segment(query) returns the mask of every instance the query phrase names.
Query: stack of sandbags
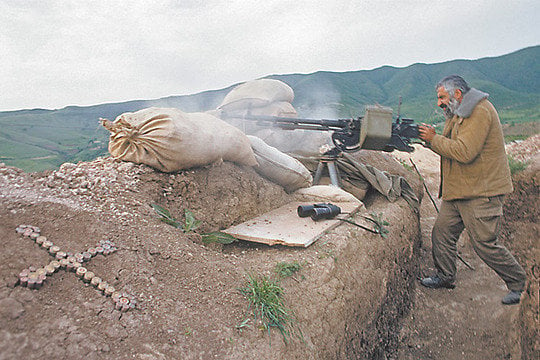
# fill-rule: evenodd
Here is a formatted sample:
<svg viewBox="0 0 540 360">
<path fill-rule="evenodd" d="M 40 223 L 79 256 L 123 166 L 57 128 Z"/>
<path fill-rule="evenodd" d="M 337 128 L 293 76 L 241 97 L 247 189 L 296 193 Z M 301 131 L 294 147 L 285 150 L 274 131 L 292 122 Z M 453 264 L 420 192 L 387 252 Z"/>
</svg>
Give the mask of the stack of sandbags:
<svg viewBox="0 0 540 360">
<path fill-rule="evenodd" d="M 244 120 L 244 116 L 249 115 L 264 115 L 284 117 L 297 117 L 296 111 L 291 104 L 294 98 L 294 92 L 288 85 L 278 80 L 266 79 L 260 79 L 247 82 L 239 85 L 232 89 L 225 97 L 214 113 L 215 114 L 235 126 L 239 128 L 247 134 L 253 134 L 262 128 L 256 125 L 256 121 Z"/>
<path fill-rule="evenodd" d="M 245 111 L 250 109 L 255 112 L 256 111 L 260 114 L 274 115 L 280 116 L 289 112 L 296 117 L 296 112 L 291 104 L 294 98 L 294 93 L 291 87 L 279 80 L 265 79 L 259 79 L 244 83 L 237 86 L 227 94 L 217 109 L 228 113 L 231 115 L 243 115 Z"/>
<path fill-rule="evenodd" d="M 220 119 L 207 113 L 186 113 L 174 108 L 148 108 L 132 113 L 128 112 L 118 116 L 114 122 L 101 118 L 102 125 L 111 132 L 109 146 L 109 151 L 114 158 L 130 162 L 146 164 L 164 172 L 172 172 L 193 167 L 202 166 L 223 160 L 235 162 L 244 165 L 253 166 L 257 164 L 248 139 L 243 132 Z"/>
<path fill-rule="evenodd" d="M 307 156 L 320 154 L 319 149 L 322 145 L 331 143 L 329 132 L 298 130 L 283 130 L 271 127 L 271 123 L 266 122 L 264 127 L 255 121 L 243 118 L 252 115 L 260 115 L 291 118 L 297 118 L 297 113 L 292 104 L 294 93 L 291 87 L 279 80 L 267 79 L 258 79 L 241 84 L 237 86 L 227 94 L 217 109 L 210 112 L 242 130 L 247 134 L 254 135 L 262 139 L 268 144 L 283 152 Z"/>
</svg>

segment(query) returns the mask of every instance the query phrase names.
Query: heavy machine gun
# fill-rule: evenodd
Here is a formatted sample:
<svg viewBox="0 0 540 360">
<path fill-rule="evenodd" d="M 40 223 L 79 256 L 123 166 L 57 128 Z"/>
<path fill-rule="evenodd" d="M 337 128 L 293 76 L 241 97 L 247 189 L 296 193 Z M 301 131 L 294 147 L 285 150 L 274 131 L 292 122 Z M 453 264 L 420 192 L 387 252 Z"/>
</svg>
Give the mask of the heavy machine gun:
<svg viewBox="0 0 540 360">
<path fill-rule="evenodd" d="M 239 119 L 255 121 L 257 125 L 275 127 L 287 130 L 293 130 L 297 129 L 323 131 L 333 131 L 331 136 L 334 147 L 324 155 L 335 156 L 342 152 L 354 152 L 361 149 L 385 151 L 390 152 L 396 150 L 408 152 L 412 152 L 411 139 L 418 138 L 418 127 L 412 119 L 398 117 L 393 121 L 391 108 L 376 106 L 367 106 L 365 116 L 354 119 L 311 119 L 258 115 L 252 115 L 249 110 L 242 114 L 222 112 L 221 117 L 225 119 Z"/>
</svg>

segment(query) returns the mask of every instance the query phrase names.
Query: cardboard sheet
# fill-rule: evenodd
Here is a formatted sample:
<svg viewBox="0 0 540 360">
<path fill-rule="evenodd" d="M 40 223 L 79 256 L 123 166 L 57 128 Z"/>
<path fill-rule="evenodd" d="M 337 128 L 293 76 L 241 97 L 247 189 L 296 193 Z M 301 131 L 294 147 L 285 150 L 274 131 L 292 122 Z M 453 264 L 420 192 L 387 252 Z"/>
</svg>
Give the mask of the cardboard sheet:
<svg viewBox="0 0 540 360">
<path fill-rule="evenodd" d="M 307 247 L 319 238 L 324 232 L 332 229 L 343 222 L 335 219 L 314 221 L 310 217 L 302 218 L 298 216 L 297 209 L 299 205 L 310 205 L 309 203 L 303 202 L 293 202 L 238 225 L 229 228 L 222 231 L 239 239 L 273 245 L 278 244 L 290 246 L 298 246 Z M 362 203 L 352 202 L 332 202 L 341 208 L 342 214 L 338 215 L 337 218 L 347 218 L 364 206 Z"/>
</svg>

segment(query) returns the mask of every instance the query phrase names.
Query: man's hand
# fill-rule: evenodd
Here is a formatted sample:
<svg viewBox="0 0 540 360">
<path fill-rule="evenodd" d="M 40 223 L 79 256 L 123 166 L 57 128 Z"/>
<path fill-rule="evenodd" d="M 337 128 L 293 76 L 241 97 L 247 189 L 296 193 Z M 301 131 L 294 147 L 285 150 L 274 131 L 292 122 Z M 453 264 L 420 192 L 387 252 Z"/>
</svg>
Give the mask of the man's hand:
<svg viewBox="0 0 540 360">
<path fill-rule="evenodd" d="M 436 134 L 435 130 L 432 126 L 425 124 L 421 124 L 423 125 L 419 125 L 418 130 L 419 128 L 419 138 L 427 142 L 431 142 L 431 141 Z"/>
</svg>

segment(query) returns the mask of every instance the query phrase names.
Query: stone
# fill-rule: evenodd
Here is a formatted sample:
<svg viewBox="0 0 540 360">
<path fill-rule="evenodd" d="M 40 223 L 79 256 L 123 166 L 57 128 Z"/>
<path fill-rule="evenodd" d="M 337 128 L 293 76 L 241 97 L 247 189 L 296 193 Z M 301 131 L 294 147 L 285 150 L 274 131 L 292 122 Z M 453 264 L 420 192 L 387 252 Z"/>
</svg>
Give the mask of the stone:
<svg viewBox="0 0 540 360">
<path fill-rule="evenodd" d="M 0 301 L 0 316 L 13 320 L 19 318 L 25 311 L 23 305 L 14 298 L 5 298 Z"/>
</svg>

